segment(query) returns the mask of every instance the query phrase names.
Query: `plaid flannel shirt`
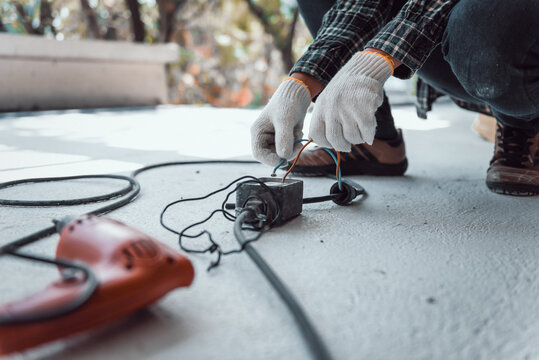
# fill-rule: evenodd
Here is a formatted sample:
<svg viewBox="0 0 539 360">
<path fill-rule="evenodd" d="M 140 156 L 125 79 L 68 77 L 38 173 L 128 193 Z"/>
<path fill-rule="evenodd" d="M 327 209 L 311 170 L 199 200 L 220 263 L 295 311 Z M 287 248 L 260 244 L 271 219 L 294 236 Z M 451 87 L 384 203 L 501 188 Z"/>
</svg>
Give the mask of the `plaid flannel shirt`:
<svg viewBox="0 0 539 360">
<path fill-rule="evenodd" d="M 309 74 L 325 84 L 329 82 L 341 67 L 357 52 L 366 47 L 379 48 L 397 59 L 404 64 L 395 70 L 394 76 L 403 79 L 410 78 L 424 63 L 433 49 L 440 43 L 451 11 L 458 0 L 408 0 L 395 17 L 391 18 L 391 10 L 396 0 L 337 0 L 333 7 L 325 14 L 322 25 L 313 42 L 291 70 L 290 73 L 299 72 Z M 422 81 L 418 81 L 416 94 L 417 100 L 416 105 L 418 116 L 425 119 L 435 99 L 443 95 Z M 468 109 L 489 114 L 488 108 L 453 99 L 458 105 Z"/>
</svg>

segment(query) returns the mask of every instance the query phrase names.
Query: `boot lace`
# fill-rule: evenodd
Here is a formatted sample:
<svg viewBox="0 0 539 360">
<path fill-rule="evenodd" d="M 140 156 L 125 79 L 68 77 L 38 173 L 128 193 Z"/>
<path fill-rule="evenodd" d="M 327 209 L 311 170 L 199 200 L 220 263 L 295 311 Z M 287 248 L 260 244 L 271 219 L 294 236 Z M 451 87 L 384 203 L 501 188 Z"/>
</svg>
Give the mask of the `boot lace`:
<svg viewBox="0 0 539 360">
<path fill-rule="evenodd" d="M 530 160 L 530 147 L 532 143 L 533 136 L 529 130 L 519 129 L 506 126 L 504 127 L 499 127 L 500 131 L 497 135 L 497 140 L 499 147 L 499 152 L 504 164 L 508 166 L 522 168 L 525 162 Z"/>
</svg>

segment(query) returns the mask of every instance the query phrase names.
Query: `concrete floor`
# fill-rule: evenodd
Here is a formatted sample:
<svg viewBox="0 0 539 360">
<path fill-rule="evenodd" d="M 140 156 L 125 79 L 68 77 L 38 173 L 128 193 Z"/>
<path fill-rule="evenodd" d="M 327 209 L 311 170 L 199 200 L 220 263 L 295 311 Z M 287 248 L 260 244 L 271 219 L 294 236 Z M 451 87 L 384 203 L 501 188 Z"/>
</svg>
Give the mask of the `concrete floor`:
<svg viewBox="0 0 539 360">
<path fill-rule="evenodd" d="M 365 201 L 346 208 L 327 203 L 305 206 L 302 216 L 262 237 L 255 246 L 300 299 L 336 359 L 539 359 L 539 199 L 501 196 L 489 192 L 483 182 L 493 148 L 470 130 L 474 115 L 447 104 L 437 106 L 428 121 L 418 120 L 412 107 L 397 108 L 394 112 L 398 125 L 404 129 L 410 166 L 406 176 L 397 178 L 353 177 L 371 194 Z M 218 359 L 233 360 L 310 358 L 287 311 L 245 254 L 226 257 L 219 268 L 209 274 L 205 270 L 212 256 L 191 256 L 197 275 L 193 286 L 175 291 L 148 310 L 100 330 L 17 355 L 12 359 Z M 126 173 L 144 164 L 176 160 L 250 157 L 248 128 L 260 110 L 236 110 L 184 107 L 161 107 L 153 109 L 138 109 L 7 114 L 0 117 L 0 182 L 20 178 L 93 173 Z M 158 215 L 165 204 L 181 197 L 202 195 L 242 175 L 268 176 L 270 169 L 264 166 L 209 165 L 168 168 L 141 174 L 142 196 L 135 202 L 109 215 L 132 225 L 176 248 L 176 238 L 158 225 Z M 5 257 L 0 260 L 2 279 L 1 303 L 41 289 L 56 276 L 54 269 Z M 52 218 L 93 209 L 95 205 L 66 208 L 0 208 L 1 244 L 49 224 Z M 2 190 L 1 198 L 66 198 L 100 193 L 119 187 L 118 183 L 81 181 L 59 185 L 36 185 Z M 215 202 L 181 206 L 171 210 L 168 220 L 180 227 L 205 217 Z M 224 246 L 234 246 L 230 223 L 217 219 L 207 226 Z M 333 182 L 329 179 L 305 179 L 306 196 L 325 194 Z M 53 237 L 27 248 L 37 253 L 53 255 L 57 238 Z"/>
</svg>

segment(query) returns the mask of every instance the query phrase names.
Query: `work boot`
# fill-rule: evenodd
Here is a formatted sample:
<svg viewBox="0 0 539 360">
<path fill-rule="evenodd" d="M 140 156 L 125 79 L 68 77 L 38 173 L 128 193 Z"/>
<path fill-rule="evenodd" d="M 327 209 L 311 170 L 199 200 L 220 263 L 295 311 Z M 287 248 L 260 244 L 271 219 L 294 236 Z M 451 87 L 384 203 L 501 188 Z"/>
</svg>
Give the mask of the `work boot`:
<svg viewBox="0 0 539 360">
<path fill-rule="evenodd" d="M 519 129 L 504 126 L 498 123 L 497 127 L 496 136 L 495 152 L 487 172 L 486 184 L 490 190 L 497 193 L 518 196 L 530 196 L 539 194 L 539 132 Z"/>
<path fill-rule="evenodd" d="M 362 144 L 356 145 L 352 145 L 352 151 L 348 153 L 341 153 L 341 172 L 343 176 L 366 174 L 364 175 L 371 175 L 394 176 L 403 175 L 407 168 L 407 161 L 403 139 L 400 128 L 393 139 L 385 140 L 375 138 L 372 145 Z M 331 174 L 335 174 L 336 165 L 332 157 L 322 148 L 317 146 L 312 149 L 306 149 L 301 155 L 297 163 L 292 172 L 293 174 L 305 176 L 319 176 Z M 335 150 L 331 151 L 335 154 Z"/>
</svg>

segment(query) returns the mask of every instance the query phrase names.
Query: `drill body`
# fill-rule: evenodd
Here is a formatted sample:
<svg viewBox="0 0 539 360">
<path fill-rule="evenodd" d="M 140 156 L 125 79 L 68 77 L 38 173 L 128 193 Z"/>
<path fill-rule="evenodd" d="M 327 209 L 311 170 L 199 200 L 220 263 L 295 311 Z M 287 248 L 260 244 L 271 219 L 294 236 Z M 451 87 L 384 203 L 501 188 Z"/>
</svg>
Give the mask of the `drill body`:
<svg viewBox="0 0 539 360">
<path fill-rule="evenodd" d="M 152 304 L 173 289 L 191 284 L 194 277 L 194 270 L 190 261 L 176 251 L 141 232 L 112 219 L 94 216 L 85 216 L 67 223 L 61 231 L 56 257 L 60 259 L 84 263 L 89 266 L 97 279 L 99 285 L 86 303 L 69 313 L 45 320 L 10 323 L 9 318 L 27 318 L 64 307 L 76 300 L 84 292 L 86 279 L 79 273 L 66 274 L 66 269 L 60 269 L 61 278 L 40 292 L 22 300 L 0 306 L 0 355 L 17 352 L 72 335 L 117 320 Z"/>
</svg>

